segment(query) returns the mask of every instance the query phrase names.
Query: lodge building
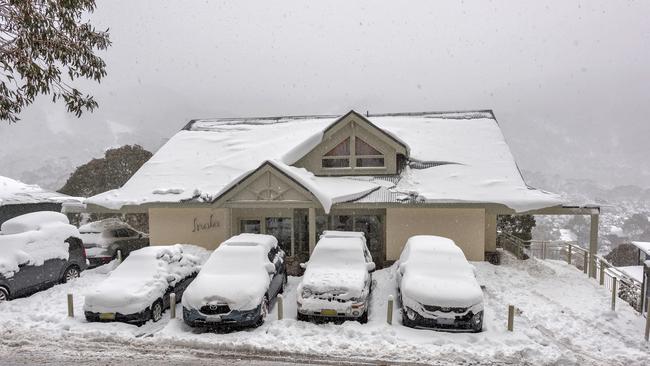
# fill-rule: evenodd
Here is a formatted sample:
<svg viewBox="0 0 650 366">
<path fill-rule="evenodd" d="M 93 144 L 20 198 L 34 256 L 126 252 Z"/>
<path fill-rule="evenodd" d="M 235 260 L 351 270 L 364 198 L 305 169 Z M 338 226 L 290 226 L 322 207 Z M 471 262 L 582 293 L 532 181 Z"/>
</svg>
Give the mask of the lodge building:
<svg viewBox="0 0 650 366">
<path fill-rule="evenodd" d="M 526 185 L 491 110 L 461 112 L 436 112 L 365 115 L 352 111 L 340 116 L 317 116 L 207 119 L 191 121 L 168 141 L 123 187 L 86 199 L 86 210 L 96 212 L 148 212 L 151 245 L 190 243 L 213 249 L 230 236 L 243 232 L 273 234 L 288 254 L 295 258 L 307 258 L 322 230 L 352 230 L 365 232 L 374 260 L 381 266 L 389 264 L 398 258 L 408 237 L 419 234 L 439 235 L 453 239 L 462 249 L 469 260 L 480 261 L 497 249 L 496 215 L 509 214 L 582 214 L 592 216 L 592 253 L 596 251 L 598 209 L 591 207 L 571 207 L 564 205 L 558 196 Z"/>
</svg>

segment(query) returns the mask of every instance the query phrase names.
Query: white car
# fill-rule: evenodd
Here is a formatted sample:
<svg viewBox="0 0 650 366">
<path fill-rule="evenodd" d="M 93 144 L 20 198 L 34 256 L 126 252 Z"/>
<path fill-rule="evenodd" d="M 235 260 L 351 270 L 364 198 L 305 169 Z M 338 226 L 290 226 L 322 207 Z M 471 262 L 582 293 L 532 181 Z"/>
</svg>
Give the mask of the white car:
<svg viewBox="0 0 650 366">
<path fill-rule="evenodd" d="M 483 294 L 474 274 L 474 268 L 466 259 L 461 249 L 451 239 L 435 236 L 420 235 L 409 238 L 397 264 L 397 277 L 399 297 L 402 308 L 402 321 L 405 326 L 481 332 L 483 321 Z"/>
<path fill-rule="evenodd" d="M 201 269 L 201 259 L 197 256 L 184 252 L 184 249 L 193 249 L 192 246 L 178 244 L 170 246 L 152 246 L 133 251 L 110 275 L 93 290 L 89 291 L 85 296 L 84 310 L 86 319 L 90 321 L 118 321 L 137 324 L 142 324 L 151 319 L 155 322 L 161 319 L 163 311 L 170 306 L 170 295 L 173 291 L 176 295 L 176 302 L 181 299 L 185 290 Z"/>
<path fill-rule="evenodd" d="M 371 274 L 376 268 L 366 244 L 363 233 L 327 231 L 322 234 L 308 262 L 300 265 L 305 269 L 304 277 L 297 289 L 297 316 L 299 320 L 357 320 L 362 323 L 367 322 L 368 316 L 369 295 L 371 290 L 372 278 Z"/>
<path fill-rule="evenodd" d="M 278 246 L 277 238 L 269 235 L 255 234 L 241 234 L 227 240 L 216 249 L 204 265 L 196 279 L 188 288 L 183 298 L 183 317 L 186 324 L 193 327 L 242 327 L 259 326 L 264 322 L 269 310 L 269 305 L 279 293 L 283 292 L 287 279 L 284 262 L 285 254 Z"/>
</svg>

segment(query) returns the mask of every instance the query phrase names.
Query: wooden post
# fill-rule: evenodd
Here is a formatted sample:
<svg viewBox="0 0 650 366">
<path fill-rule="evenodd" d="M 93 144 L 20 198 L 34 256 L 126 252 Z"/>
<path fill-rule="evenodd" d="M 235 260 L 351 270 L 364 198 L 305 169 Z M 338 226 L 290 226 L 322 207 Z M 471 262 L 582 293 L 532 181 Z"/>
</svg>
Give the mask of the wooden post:
<svg viewBox="0 0 650 366">
<path fill-rule="evenodd" d="M 283 318 L 283 296 L 282 294 L 278 294 L 277 299 L 277 318 L 278 320 L 282 320 Z"/>
<path fill-rule="evenodd" d="M 392 295 L 389 295 L 388 299 L 387 308 L 387 323 L 390 325 L 392 325 L 393 313 L 393 306 L 394 300 Z"/>
<path fill-rule="evenodd" d="M 546 242 L 542 241 L 541 244 L 541 256 L 544 261 L 546 258 Z"/>
<path fill-rule="evenodd" d="M 513 331 L 514 323 L 514 316 L 515 308 L 513 305 L 509 305 L 508 308 L 508 315 L 507 326 L 507 330 L 511 332 Z"/>
<path fill-rule="evenodd" d="M 599 283 L 601 286 L 604 285 L 605 263 L 602 259 L 598 262 L 600 262 Z"/>
<path fill-rule="evenodd" d="M 614 311 L 615 311 L 615 307 L 617 294 L 617 279 L 616 277 L 612 277 L 612 291 L 611 306 L 611 310 Z"/>
<path fill-rule="evenodd" d="M 317 241 L 316 234 L 316 212 L 314 207 L 308 209 L 308 218 L 309 240 L 309 251 L 310 255 L 312 253 Z"/>
<path fill-rule="evenodd" d="M 596 262 L 596 257 L 598 250 L 598 236 L 599 218 L 599 214 L 590 215 L 590 232 L 589 253 L 591 257 L 590 259 L 589 272 L 589 277 L 596 279 L 596 270 L 595 266 Z"/>
<path fill-rule="evenodd" d="M 74 309 L 73 298 L 73 294 L 69 293 L 67 295 L 67 299 L 68 317 L 74 318 Z"/>
<path fill-rule="evenodd" d="M 650 312 L 646 313 L 645 314 L 645 337 L 646 343 L 650 337 Z"/>
<path fill-rule="evenodd" d="M 118 265 L 121 264 L 123 259 L 122 258 L 122 251 L 118 249 L 117 252 L 117 263 Z"/>
<path fill-rule="evenodd" d="M 567 262 L 570 266 L 572 263 L 572 244 L 569 243 L 568 245 L 567 258 Z"/>
<path fill-rule="evenodd" d="M 176 317 L 176 294 L 172 292 L 170 295 L 169 302 L 170 300 L 170 319 L 175 319 Z"/>
<path fill-rule="evenodd" d="M 583 259 L 584 261 L 583 266 L 584 264 L 583 273 L 588 274 L 589 255 L 590 254 L 586 251 L 583 251 Z"/>
</svg>

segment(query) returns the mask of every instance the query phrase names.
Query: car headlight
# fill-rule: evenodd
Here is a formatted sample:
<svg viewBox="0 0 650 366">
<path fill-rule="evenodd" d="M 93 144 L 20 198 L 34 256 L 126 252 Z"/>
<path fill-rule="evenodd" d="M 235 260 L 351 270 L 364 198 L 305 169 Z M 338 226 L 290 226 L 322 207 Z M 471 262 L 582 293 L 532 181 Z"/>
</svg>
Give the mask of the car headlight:
<svg viewBox="0 0 650 366">
<path fill-rule="evenodd" d="M 410 308 L 407 307 L 406 310 L 406 314 L 408 318 L 412 321 L 416 319 L 417 315 L 416 315 L 415 311 Z"/>
<path fill-rule="evenodd" d="M 306 288 L 304 289 L 303 289 L 301 297 L 302 296 L 304 298 L 312 297 L 313 293 L 310 289 Z"/>
</svg>

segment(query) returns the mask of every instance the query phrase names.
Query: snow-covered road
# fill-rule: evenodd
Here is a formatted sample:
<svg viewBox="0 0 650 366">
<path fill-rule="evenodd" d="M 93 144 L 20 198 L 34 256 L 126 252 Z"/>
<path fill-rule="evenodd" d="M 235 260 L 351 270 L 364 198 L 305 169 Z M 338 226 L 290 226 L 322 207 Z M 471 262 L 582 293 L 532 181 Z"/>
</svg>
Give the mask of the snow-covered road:
<svg viewBox="0 0 650 366">
<path fill-rule="evenodd" d="M 72 283 L 58 286 L 23 299 L 19 299 L 0 305 L 0 359 L 10 360 L 20 353 L 38 358 L 52 353 L 52 360 L 90 359 L 100 361 L 104 364 L 117 364 L 126 358 L 135 361 L 157 360 L 161 362 L 199 364 L 205 359 L 222 358 L 254 357 L 261 364 L 275 360 L 322 363 L 330 360 L 338 363 L 345 359 L 353 364 L 379 361 L 438 364 L 559 364 L 650 365 L 650 345 L 643 341 L 644 319 L 621 301 L 615 313 L 609 310 L 610 293 L 579 271 L 560 262 L 540 261 L 536 259 L 520 262 L 506 256 L 501 266 L 475 262 L 479 283 L 485 286 L 485 331 L 479 334 L 444 333 L 402 327 L 400 315 L 396 313 L 393 326 L 385 324 L 387 297 L 396 294 L 394 273 L 391 268 L 375 272 L 369 323 L 364 325 L 349 321 L 341 325 L 327 324 L 316 325 L 295 320 L 295 289 L 300 278 L 290 278 L 285 297 L 285 320 L 276 321 L 275 307 L 268 322 L 260 328 L 230 333 L 210 333 L 189 329 L 180 319 L 170 320 L 168 313 L 160 323 L 148 323 L 140 328 L 122 323 L 87 323 L 82 317 L 83 293 L 106 277 L 104 268 L 84 272 L 82 277 Z M 515 332 L 509 333 L 505 328 L 508 304 L 517 305 L 519 312 L 515 320 Z M 65 298 L 68 291 L 75 294 L 76 318 L 67 319 Z"/>
</svg>

